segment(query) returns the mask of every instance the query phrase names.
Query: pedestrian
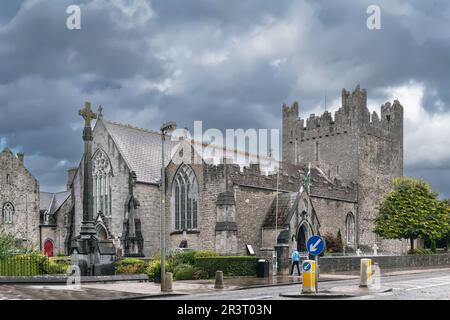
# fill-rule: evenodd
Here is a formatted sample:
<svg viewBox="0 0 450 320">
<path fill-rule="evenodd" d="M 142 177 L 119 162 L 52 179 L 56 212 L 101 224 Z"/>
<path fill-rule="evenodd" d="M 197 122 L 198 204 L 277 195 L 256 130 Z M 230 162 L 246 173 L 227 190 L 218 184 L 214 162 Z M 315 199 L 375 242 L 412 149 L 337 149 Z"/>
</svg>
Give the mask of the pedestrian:
<svg viewBox="0 0 450 320">
<path fill-rule="evenodd" d="M 294 267 L 295 266 L 297 266 L 298 275 L 300 276 L 301 274 L 299 265 L 300 259 L 300 255 L 297 249 L 294 249 L 293 253 L 292 254 L 292 266 L 291 270 L 290 275 L 293 275 Z"/>
</svg>

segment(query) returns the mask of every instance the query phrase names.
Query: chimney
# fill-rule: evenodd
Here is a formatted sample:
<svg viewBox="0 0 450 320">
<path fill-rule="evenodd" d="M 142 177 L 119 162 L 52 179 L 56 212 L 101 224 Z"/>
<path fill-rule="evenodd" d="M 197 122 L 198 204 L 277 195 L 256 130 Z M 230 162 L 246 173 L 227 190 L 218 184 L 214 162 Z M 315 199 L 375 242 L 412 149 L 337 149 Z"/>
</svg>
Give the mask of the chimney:
<svg viewBox="0 0 450 320">
<path fill-rule="evenodd" d="M 23 166 L 24 162 L 24 154 L 20 152 L 21 153 L 17 153 L 17 157 L 19 161 Z"/>
<path fill-rule="evenodd" d="M 69 191 L 71 190 L 71 186 L 75 177 L 77 170 L 77 168 L 72 168 L 67 170 L 68 174 L 67 187 L 67 191 Z"/>
</svg>

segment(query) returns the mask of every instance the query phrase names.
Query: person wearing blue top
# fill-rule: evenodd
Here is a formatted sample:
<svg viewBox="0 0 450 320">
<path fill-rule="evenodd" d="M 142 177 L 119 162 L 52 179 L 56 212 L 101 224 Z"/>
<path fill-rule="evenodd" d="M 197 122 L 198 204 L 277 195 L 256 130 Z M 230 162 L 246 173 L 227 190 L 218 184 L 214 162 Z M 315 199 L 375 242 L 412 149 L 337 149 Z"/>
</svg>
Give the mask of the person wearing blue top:
<svg viewBox="0 0 450 320">
<path fill-rule="evenodd" d="M 300 259 L 300 255 L 297 249 L 295 249 L 292 254 L 292 266 L 291 270 L 290 275 L 293 275 L 294 267 L 295 266 L 297 266 L 298 275 L 300 276 L 301 274 L 299 265 Z"/>
</svg>

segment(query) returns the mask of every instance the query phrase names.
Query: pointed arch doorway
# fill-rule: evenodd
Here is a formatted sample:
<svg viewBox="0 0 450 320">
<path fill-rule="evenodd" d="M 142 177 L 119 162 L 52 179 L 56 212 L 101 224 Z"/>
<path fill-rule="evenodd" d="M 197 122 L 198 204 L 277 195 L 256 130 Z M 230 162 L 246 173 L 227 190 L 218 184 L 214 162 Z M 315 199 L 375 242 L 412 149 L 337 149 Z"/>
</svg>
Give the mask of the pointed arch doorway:
<svg viewBox="0 0 450 320">
<path fill-rule="evenodd" d="M 306 244 L 308 237 L 308 232 L 307 228 L 305 224 L 303 224 L 298 228 L 297 237 L 297 250 L 300 252 L 306 252 L 307 250 Z"/>
</svg>

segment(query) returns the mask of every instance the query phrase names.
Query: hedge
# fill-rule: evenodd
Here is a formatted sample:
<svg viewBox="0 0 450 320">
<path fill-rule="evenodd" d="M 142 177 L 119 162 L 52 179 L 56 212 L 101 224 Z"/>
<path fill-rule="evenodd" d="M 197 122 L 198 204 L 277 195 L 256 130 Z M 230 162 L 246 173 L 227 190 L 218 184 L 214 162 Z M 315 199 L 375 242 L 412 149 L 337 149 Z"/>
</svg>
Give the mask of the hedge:
<svg viewBox="0 0 450 320">
<path fill-rule="evenodd" d="M 227 276 L 255 276 L 256 272 L 258 257 L 242 256 L 217 256 L 215 257 L 207 257 L 197 258 L 195 264 L 196 267 L 203 270 L 207 272 L 209 277 L 214 277 L 217 270 L 223 271 L 223 274 Z"/>
<path fill-rule="evenodd" d="M 140 259 L 134 258 L 126 258 L 124 259 L 116 262 L 115 264 L 116 270 L 116 274 L 140 274 L 144 273 L 146 266 L 144 261 Z"/>
<path fill-rule="evenodd" d="M 0 259 L 0 276 L 32 276 L 48 274 L 52 272 L 59 271 L 57 267 L 56 263 L 50 261 L 46 256 L 39 254 L 22 254 L 18 255 L 12 256 L 6 258 Z"/>
</svg>

